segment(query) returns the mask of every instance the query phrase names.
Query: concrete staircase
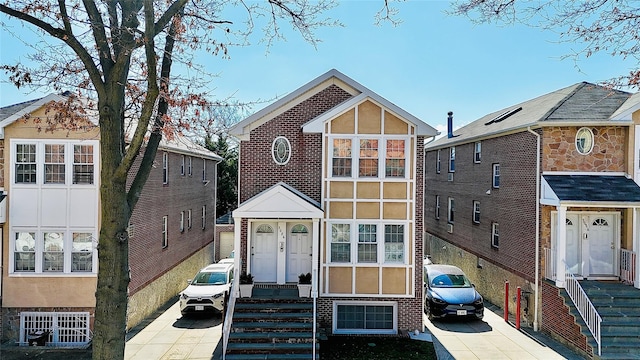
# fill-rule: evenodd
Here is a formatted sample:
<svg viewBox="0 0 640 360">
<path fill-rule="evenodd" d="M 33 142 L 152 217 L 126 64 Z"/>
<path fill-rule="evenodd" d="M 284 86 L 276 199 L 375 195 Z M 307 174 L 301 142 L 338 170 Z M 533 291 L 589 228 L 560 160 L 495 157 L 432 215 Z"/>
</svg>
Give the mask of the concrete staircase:
<svg viewBox="0 0 640 360">
<path fill-rule="evenodd" d="M 602 356 L 597 356 L 597 344 L 584 322 L 566 293 L 562 292 L 566 298 L 565 303 L 570 306 L 570 310 L 576 319 L 576 323 L 581 327 L 582 333 L 586 335 L 589 343 L 593 350 L 594 359 L 610 359 L 623 360 L 640 359 L 640 290 L 628 285 L 617 282 L 584 280 L 579 282 L 602 318 L 601 330 Z"/>
<path fill-rule="evenodd" d="M 252 298 L 240 298 L 236 300 L 234 315 L 226 356 L 227 360 L 275 359 L 288 360 L 313 359 L 313 304 L 311 298 L 298 298 L 297 285 L 286 286 L 254 287 Z M 316 341 L 315 347 L 316 353 L 315 359 L 319 359 L 319 341 Z"/>
</svg>

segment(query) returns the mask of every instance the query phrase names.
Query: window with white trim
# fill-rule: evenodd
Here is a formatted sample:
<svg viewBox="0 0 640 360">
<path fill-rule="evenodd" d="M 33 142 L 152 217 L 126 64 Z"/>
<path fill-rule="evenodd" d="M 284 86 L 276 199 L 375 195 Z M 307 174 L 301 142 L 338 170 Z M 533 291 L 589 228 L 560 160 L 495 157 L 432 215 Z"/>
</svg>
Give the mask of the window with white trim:
<svg viewBox="0 0 640 360">
<path fill-rule="evenodd" d="M 163 184 L 168 184 L 169 176 L 168 169 L 169 165 L 168 160 L 168 154 L 167 152 L 163 152 L 162 162 L 163 180 Z"/>
<path fill-rule="evenodd" d="M 397 333 L 397 303 L 393 302 L 361 302 L 335 301 L 333 308 L 334 317 L 333 324 L 333 333 L 338 334 L 347 334 L 351 333 L 356 334 L 393 334 Z"/>
<path fill-rule="evenodd" d="M 379 154 L 378 147 L 378 139 L 360 139 L 359 158 L 359 170 L 358 177 L 378 177 L 378 158 Z"/>
<path fill-rule="evenodd" d="M 377 229 L 375 224 L 358 224 L 358 242 L 357 263 L 378 263 L 377 254 L 377 249 L 378 245 L 377 238 Z"/>
<path fill-rule="evenodd" d="M 592 151 L 594 144 L 594 137 L 593 133 L 591 129 L 586 127 L 583 127 L 578 130 L 576 134 L 575 142 L 577 151 L 582 155 L 588 154 Z"/>
<path fill-rule="evenodd" d="M 186 172 L 186 157 L 185 155 L 181 155 L 181 175 L 184 176 Z"/>
<path fill-rule="evenodd" d="M 77 144 L 81 141 L 64 141 L 56 140 L 30 141 L 12 140 L 13 184 L 39 184 L 49 186 L 80 184 L 94 184 L 94 158 L 96 154 L 94 148 L 95 141 L 82 141 L 84 144 Z"/>
<path fill-rule="evenodd" d="M 162 221 L 162 248 L 166 248 L 168 245 L 168 216 L 163 216 Z"/>
<path fill-rule="evenodd" d="M 332 176 L 337 177 L 351 177 L 352 171 L 352 139 L 333 139 L 333 145 L 332 172 Z"/>
<path fill-rule="evenodd" d="M 405 140 L 401 139 L 388 139 L 386 142 L 386 152 L 385 175 L 387 177 L 405 177 L 406 155 Z"/>
<path fill-rule="evenodd" d="M 331 224 L 331 262 L 351 262 L 351 247 L 350 224 Z"/>
<path fill-rule="evenodd" d="M 73 184 L 94 184 L 94 152 L 93 145 L 74 145 L 73 174 Z"/>
<path fill-rule="evenodd" d="M 441 149 L 437 150 L 436 167 L 436 173 L 440 173 L 441 171 Z"/>
<path fill-rule="evenodd" d="M 15 155 L 16 153 L 15 168 L 15 183 L 31 183 L 35 184 L 37 180 L 37 173 L 36 150 L 36 144 L 16 144 L 16 148 Z"/>
<path fill-rule="evenodd" d="M 481 161 L 481 142 L 479 141 L 474 143 L 474 163 L 480 163 Z"/>
<path fill-rule="evenodd" d="M 451 172 L 455 172 L 455 159 L 456 155 L 455 146 L 452 146 L 450 149 L 449 163 L 449 167 L 448 171 Z"/>
<path fill-rule="evenodd" d="M 187 212 L 187 229 L 191 229 L 192 227 L 192 211 L 190 208 Z"/>
<path fill-rule="evenodd" d="M 473 213 L 472 215 L 473 223 L 478 224 L 480 223 L 480 202 L 474 200 L 473 203 Z"/>
<path fill-rule="evenodd" d="M 447 217 L 448 223 L 454 223 L 455 206 L 455 202 L 453 197 L 448 197 L 448 219 Z"/>
<path fill-rule="evenodd" d="M 14 231 L 10 248 L 13 252 L 12 273 L 56 273 L 67 274 L 77 272 L 85 272 L 92 273 L 94 268 L 95 247 L 93 241 L 95 233 L 89 232 L 67 230 L 63 231 L 34 230 Z"/>
<path fill-rule="evenodd" d="M 497 222 L 493 222 L 492 225 L 492 235 L 491 243 L 492 247 L 497 248 L 499 248 L 499 225 Z"/>
<path fill-rule="evenodd" d="M 206 205 L 203 205 L 202 208 L 202 230 L 205 230 L 206 228 Z"/>
<path fill-rule="evenodd" d="M 291 146 L 289 141 L 286 137 L 282 136 L 277 136 L 274 140 L 272 144 L 272 157 L 275 163 L 279 165 L 283 165 L 287 164 L 290 159 L 291 155 Z"/>
<path fill-rule="evenodd" d="M 189 155 L 188 162 L 188 167 L 187 165 L 188 175 L 191 176 L 192 176 L 193 162 L 193 158 L 190 156 Z"/>
<path fill-rule="evenodd" d="M 499 163 L 495 163 L 492 167 L 492 187 L 495 188 L 499 188 L 500 186 L 500 165 Z"/>
<path fill-rule="evenodd" d="M 205 182 L 207 181 L 206 166 L 206 159 L 203 158 L 202 177 L 202 181 Z"/>
<path fill-rule="evenodd" d="M 436 195 L 435 213 L 435 219 L 439 220 L 440 218 L 440 195 Z"/>
<path fill-rule="evenodd" d="M 385 231 L 384 235 L 385 245 L 385 263 L 404 263 L 404 247 L 405 240 L 404 229 L 404 225 L 400 224 L 393 224 L 391 225 L 385 225 L 384 227 Z"/>
<path fill-rule="evenodd" d="M 45 176 L 44 180 L 45 184 L 65 184 L 65 144 L 45 144 L 45 157 L 44 161 L 45 169 Z"/>
<path fill-rule="evenodd" d="M 185 213 L 186 212 L 182 211 L 180 213 L 180 219 L 179 228 L 180 232 L 184 232 L 185 228 Z"/>
</svg>

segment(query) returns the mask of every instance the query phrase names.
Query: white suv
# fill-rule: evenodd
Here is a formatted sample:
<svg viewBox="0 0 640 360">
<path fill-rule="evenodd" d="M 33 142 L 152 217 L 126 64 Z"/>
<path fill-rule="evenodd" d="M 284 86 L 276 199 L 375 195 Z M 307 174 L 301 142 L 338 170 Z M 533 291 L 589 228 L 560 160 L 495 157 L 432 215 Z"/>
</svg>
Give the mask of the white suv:
<svg viewBox="0 0 640 360">
<path fill-rule="evenodd" d="M 216 312 L 221 313 L 223 310 L 225 293 L 228 292 L 233 281 L 233 264 L 229 263 L 222 264 L 218 263 L 209 265 L 199 271 L 193 279 L 188 281 L 188 287 L 180 293 L 180 310 L 183 315 L 190 313 L 209 312 Z"/>
</svg>

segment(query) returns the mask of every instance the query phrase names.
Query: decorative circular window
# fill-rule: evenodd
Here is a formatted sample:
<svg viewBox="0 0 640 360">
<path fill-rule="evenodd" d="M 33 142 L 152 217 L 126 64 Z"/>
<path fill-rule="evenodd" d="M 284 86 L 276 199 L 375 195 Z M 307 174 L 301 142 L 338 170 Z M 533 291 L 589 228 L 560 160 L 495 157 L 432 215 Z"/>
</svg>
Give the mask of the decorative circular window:
<svg viewBox="0 0 640 360">
<path fill-rule="evenodd" d="M 291 148 L 290 143 L 287 138 L 280 136 L 273 141 L 272 148 L 272 152 L 273 160 L 279 165 L 285 165 L 289 161 L 291 154 Z"/>
<path fill-rule="evenodd" d="M 580 154 L 585 155 L 591 152 L 593 148 L 594 138 L 593 132 L 589 128 L 583 127 L 578 130 L 576 135 L 576 139 L 575 141 L 577 150 Z"/>
</svg>

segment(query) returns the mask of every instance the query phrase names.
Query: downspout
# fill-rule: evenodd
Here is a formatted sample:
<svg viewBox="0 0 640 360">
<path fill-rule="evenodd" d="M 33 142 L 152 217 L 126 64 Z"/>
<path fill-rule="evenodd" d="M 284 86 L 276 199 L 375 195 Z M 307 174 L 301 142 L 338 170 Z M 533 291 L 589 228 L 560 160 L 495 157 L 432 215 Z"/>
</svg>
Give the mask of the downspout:
<svg viewBox="0 0 640 360">
<path fill-rule="evenodd" d="M 535 276 L 534 299 L 534 316 L 533 327 L 534 331 L 538 331 L 538 322 L 539 300 L 539 279 L 540 257 L 539 251 L 540 249 L 540 218 L 539 220 L 540 212 L 540 162 L 541 140 L 540 134 L 532 131 L 530 125 L 526 130 L 536 136 L 537 145 L 536 148 L 536 229 L 535 252 Z"/>
</svg>

